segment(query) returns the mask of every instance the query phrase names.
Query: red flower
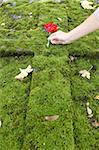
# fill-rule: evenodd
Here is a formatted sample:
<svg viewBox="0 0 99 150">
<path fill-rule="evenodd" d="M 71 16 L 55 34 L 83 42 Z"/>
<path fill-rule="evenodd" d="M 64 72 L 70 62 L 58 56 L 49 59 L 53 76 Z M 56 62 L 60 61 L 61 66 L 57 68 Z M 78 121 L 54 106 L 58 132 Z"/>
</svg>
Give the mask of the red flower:
<svg viewBox="0 0 99 150">
<path fill-rule="evenodd" d="M 57 25 L 50 22 L 46 24 L 45 23 L 44 28 L 45 30 L 50 33 L 56 32 L 58 30 L 58 26 Z"/>
</svg>

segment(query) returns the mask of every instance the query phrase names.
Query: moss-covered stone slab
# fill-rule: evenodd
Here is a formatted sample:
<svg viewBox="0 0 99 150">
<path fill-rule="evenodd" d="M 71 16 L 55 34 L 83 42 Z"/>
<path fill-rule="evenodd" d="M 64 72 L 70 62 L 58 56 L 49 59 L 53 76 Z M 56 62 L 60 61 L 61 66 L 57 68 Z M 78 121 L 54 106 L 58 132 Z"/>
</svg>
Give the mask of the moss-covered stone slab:
<svg viewBox="0 0 99 150">
<path fill-rule="evenodd" d="M 38 68 L 38 71 L 32 74 L 31 91 L 29 99 L 28 109 L 26 121 L 26 135 L 23 146 L 23 149 L 31 149 L 31 147 L 39 149 L 47 149 L 49 150 L 54 149 L 59 149 L 67 147 L 70 150 L 74 148 L 73 132 L 72 119 L 72 102 L 70 90 L 70 82 L 68 78 L 69 76 L 69 67 L 66 60 L 66 57 L 59 57 L 51 56 L 53 57 L 36 56 L 38 57 L 34 57 L 32 61 L 32 65 L 34 68 Z M 45 116 L 49 116 L 50 115 L 59 115 L 59 118 L 55 121 L 50 122 L 45 120 Z"/>
<path fill-rule="evenodd" d="M 99 70 L 98 65 L 99 62 L 98 59 L 94 60 L 86 58 L 87 59 L 80 59 L 76 60 L 76 62 L 70 66 L 72 67 L 71 69 L 71 73 L 72 85 L 72 89 L 74 94 L 72 95 L 75 95 L 76 98 L 78 98 L 78 100 L 84 97 L 85 96 L 89 96 L 93 94 L 91 93 L 95 94 L 95 90 L 97 94 L 97 89 L 99 85 L 99 83 L 97 82 L 99 79 L 98 74 Z M 91 71 L 90 72 L 91 76 L 90 74 L 90 79 L 84 78 L 80 76 L 79 71 L 84 70 L 90 70 L 91 67 L 93 67 Z"/>
<path fill-rule="evenodd" d="M 79 99 L 79 101 L 78 102 L 74 100 L 73 107 L 74 111 L 73 120 L 74 130 L 75 148 L 76 150 L 83 149 L 81 150 L 89 149 L 87 150 L 96 149 L 94 148 L 98 149 L 99 147 L 98 139 L 99 135 L 99 131 L 98 128 L 94 128 L 91 124 L 90 119 L 88 119 L 87 114 L 86 107 L 84 103 Z M 91 105 L 90 106 L 93 111 L 93 107 L 95 106 Z M 98 105 L 97 108 L 95 109 L 98 109 Z M 94 110 L 93 112 L 95 113 Z M 96 119 L 97 121 L 97 118 Z"/>
<path fill-rule="evenodd" d="M 39 10 L 38 12 L 39 8 L 39 4 L 37 3 L 33 3 L 32 5 L 28 4 L 24 4 L 23 2 L 23 5 L 18 5 L 20 6 L 13 7 L 9 5 L 6 5 L 2 7 L 0 7 L 1 18 L 0 19 L 0 27 L 1 25 L 0 29 L 5 29 L 14 31 L 17 30 L 28 30 L 32 28 L 33 29 L 37 27 L 38 22 Z"/>
<path fill-rule="evenodd" d="M 33 58 L 32 61 L 32 66 L 37 69 L 37 72 L 33 73 L 33 83 L 32 87 L 41 86 L 49 81 L 52 82 L 54 81 L 52 80 L 56 81 L 60 79 L 60 80 L 64 78 L 67 78 L 68 79 L 70 75 L 70 70 L 69 66 L 67 62 L 68 60 L 66 56 L 62 57 L 57 57 L 53 56 L 49 57 L 43 56 L 37 56 Z"/>
<path fill-rule="evenodd" d="M 99 113 L 98 102 L 99 101 L 95 100 L 95 96 L 98 95 L 99 91 L 98 89 L 99 85 L 99 74 L 98 76 L 99 70 L 98 63 L 99 63 L 98 59 L 94 60 L 95 59 L 82 58 L 84 59 L 79 59 L 74 63 L 72 63 L 71 68 L 71 79 L 72 87 L 71 85 L 73 104 L 74 115 L 73 113 L 74 131 L 75 147 L 77 150 L 80 149 L 84 150 L 86 149 L 90 149 L 99 148 L 98 139 L 99 134 L 98 132 L 98 128 L 93 127 L 92 124 L 92 123 L 88 117 L 86 107 L 86 103 L 89 102 L 91 110 L 93 111 L 94 118 L 99 122 Z M 80 70 L 88 70 L 93 66 L 92 70 L 90 71 L 91 75 L 91 76 L 90 80 L 86 78 L 82 78 L 79 73 Z M 83 144 L 84 143 L 86 144 Z"/>
<path fill-rule="evenodd" d="M 99 53 L 99 43 L 98 45 L 99 35 L 98 37 L 99 33 L 98 31 L 95 32 L 90 35 L 86 35 L 88 36 L 82 38 L 78 40 L 73 42 L 72 44 L 68 45 L 67 46 L 67 50 L 68 50 L 70 55 L 80 55 L 81 57 L 84 56 L 93 57 L 91 58 L 95 57 L 93 58 L 97 57 L 98 59 Z"/>
<path fill-rule="evenodd" d="M 28 0 L 16 1 L 16 4 L 11 0 L 10 3 L 4 3 L 0 9 L 1 18 L 0 19 L 0 95 L 0 134 L 0 150 L 21 150 L 37 150 L 59 150 L 63 149 L 70 150 L 90 150 L 99 149 L 98 139 L 99 135 L 98 128 L 93 127 L 91 121 L 88 117 L 86 109 L 86 102 L 88 101 L 93 112 L 95 118 L 99 123 L 99 117 L 98 100 L 95 99 L 95 96 L 99 95 L 99 79 L 98 75 L 99 71 L 98 67 L 99 43 L 98 45 L 99 38 L 98 36 L 99 32 L 97 31 L 68 45 L 54 45 L 50 44 L 47 48 L 47 38 L 51 35 L 44 30 L 44 24 L 48 22 L 52 22 L 58 25 L 60 30 L 67 32 L 73 29 L 87 18 L 94 10 L 84 10 L 80 5 L 80 0 L 77 1 L 73 0 L 50 0 L 42 2 L 42 0 L 36 0 L 29 2 Z M 15 80 L 15 76 L 19 73 L 19 68 L 26 68 L 30 63 L 35 71 L 22 81 L 22 82 Z M 90 80 L 81 77 L 78 71 L 85 69 L 87 70 L 91 68 L 91 76 Z M 52 116 L 56 115 L 60 116 L 54 121 L 49 121 L 45 119 L 45 116 Z M 15 6 L 11 5 L 15 4 Z"/>
<path fill-rule="evenodd" d="M 28 77 L 21 82 L 15 79 L 15 76 L 20 72 L 19 69 L 20 68 L 26 68 L 31 62 L 31 57 L 27 57 L 23 58 L 24 57 L 18 58 L 6 57 L 0 59 L 0 119 L 1 123 L 0 132 L 0 148 L 1 150 L 8 149 L 17 150 L 21 149 L 24 137 L 25 118 L 27 109 L 28 97 L 30 85 L 30 77 Z"/>
<path fill-rule="evenodd" d="M 44 85 L 33 88 L 31 87 L 30 100 L 29 98 L 28 111 L 26 121 L 26 136 L 24 141 L 23 148 L 24 149 L 28 150 L 30 148 L 31 150 L 31 147 L 39 149 L 48 149 L 48 150 L 61 148 L 61 147 L 65 149 L 66 146 L 69 150 L 73 150 L 74 148 L 73 131 L 72 120 L 72 116 L 71 112 L 72 104 L 70 92 L 70 83 L 66 80 L 62 79 L 64 80 L 58 80 L 57 82 L 53 80 L 53 82 L 47 81 Z M 55 121 L 50 122 L 45 120 L 45 116 L 49 116 L 47 115 L 59 115 L 59 118 Z M 34 82 L 32 80 L 32 86 Z"/>
<path fill-rule="evenodd" d="M 44 39 L 46 40 L 46 36 L 44 36 L 44 34 L 42 32 L 34 30 L 30 31 L 26 31 L 22 32 L 22 34 L 20 37 L 20 32 L 15 32 L 14 35 L 11 35 L 11 39 L 1 39 L 0 44 L 1 45 L 0 52 L 3 53 L 9 52 L 13 54 L 16 53 L 20 53 L 20 52 L 24 54 L 26 52 L 30 53 L 30 52 L 34 53 L 38 53 L 39 54 L 43 51 L 45 50 L 47 41 L 44 42 L 43 38 Z M 39 35 L 41 35 L 42 39 L 42 42 L 40 39 Z"/>
<path fill-rule="evenodd" d="M 2 56 L 6 55 L 6 53 L 9 55 L 14 55 L 15 53 L 18 54 L 22 53 L 24 55 L 25 53 L 29 54 L 31 53 L 35 55 L 47 55 L 45 56 L 50 55 L 55 55 L 60 56 L 64 55 L 68 56 L 68 51 L 66 46 L 59 45 L 53 46 L 51 43 L 49 47 L 47 47 L 47 43 L 48 41 L 47 39 L 49 35 L 45 32 L 43 28 L 41 29 L 37 28 L 39 29 L 34 30 L 24 31 L 18 31 L 13 33 L 9 35 L 9 39 L 8 37 L 4 39 L 0 39 L 0 55 Z"/>
</svg>

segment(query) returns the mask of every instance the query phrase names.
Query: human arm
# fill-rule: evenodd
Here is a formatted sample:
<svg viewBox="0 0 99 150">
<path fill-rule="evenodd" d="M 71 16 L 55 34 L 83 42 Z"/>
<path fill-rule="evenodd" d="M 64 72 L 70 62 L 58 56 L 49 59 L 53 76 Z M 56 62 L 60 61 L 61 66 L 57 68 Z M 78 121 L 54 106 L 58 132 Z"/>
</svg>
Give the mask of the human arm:
<svg viewBox="0 0 99 150">
<path fill-rule="evenodd" d="M 86 35 L 87 35 L 92 32 L 97 31 L 95 30 L 99 29 L 99 7 L 92 15 L 88 17 L 85 21 L 75 28 L 67 33 L 60 31 L 58 31 L 50 35 L 49 40 L 50 40 L 52 44 L 67 44 L 71 43 L 76 40 L 80 38 L 85 36 Z"/>
</svg>

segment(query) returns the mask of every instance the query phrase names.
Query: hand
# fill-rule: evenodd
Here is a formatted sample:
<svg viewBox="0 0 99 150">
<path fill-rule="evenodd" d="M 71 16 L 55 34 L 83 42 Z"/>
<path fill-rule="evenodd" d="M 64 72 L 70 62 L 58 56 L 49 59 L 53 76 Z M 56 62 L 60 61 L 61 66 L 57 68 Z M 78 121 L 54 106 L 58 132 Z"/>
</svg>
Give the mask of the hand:
<svg viewBox="0 0 99 150">
<path fill-rule="evenodd" d="M 61 31 L 58 31 L 54 33 L 49 36 L 48 40 L 53 44 L 69 44 L 70 43 L 69 38 L 69 34 Z"/>
</svg>

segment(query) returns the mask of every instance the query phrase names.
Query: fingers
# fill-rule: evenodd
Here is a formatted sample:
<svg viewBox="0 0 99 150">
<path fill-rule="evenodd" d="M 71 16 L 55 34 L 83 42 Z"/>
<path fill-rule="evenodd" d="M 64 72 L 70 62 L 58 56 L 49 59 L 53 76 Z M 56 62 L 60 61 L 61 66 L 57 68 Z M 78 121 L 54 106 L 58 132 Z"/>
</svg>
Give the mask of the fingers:
<svg viewBox="0 0 99 150">
<path fill-rule="evenodd" d="M 64 42 L 58 39 L 53 37 L 50 42 L 53 44 L 64 44 Z"/>
<path fill-rule="evenodd" d="M 55 33 L 53 33 L 48 37 L 51 38 L 56 35 L 56 31 Z"/>
<path fill-rule="evenodd" d="M 48 37 L 48 40 L 53 44 L 64 44 L 64 40 L 63 42 L 62 38 L 64 34 L 64 32 L 63 32 L 59 30 L 59 31 L 56 32 L 52 34 Z M 62 36 L 62 37 L 61 38 L 61 36 Z"/>
<path fill-rule="evenodd" d="M 55 32 L 50 35 L 48 39 L 50 40 L 51 39 L 54 37 L 58 36 L 59 35 L 61 31 L 60 30 L 56 32 Z"/>
<path fill-rule="evenodd" d="M 50 41 L 52 42 L 50 43 L 55 44 L 60 44 L 60 41 L 55 39 L 54 39 Z"/>
<path fill-rule="evenodd" d="M 58 44 L 59 42 L 59 41 L 56 37 L 55 35 L 52 36 L 47 39 L 53 44 Z"/>
<path fill-rule="evenodd" d="M 57 37 L 59 31 L 58 31 L 54 33 L 49 36 L 48 39 L 52 44 L 58 44 L 59 40 Z"/>
</svg>

